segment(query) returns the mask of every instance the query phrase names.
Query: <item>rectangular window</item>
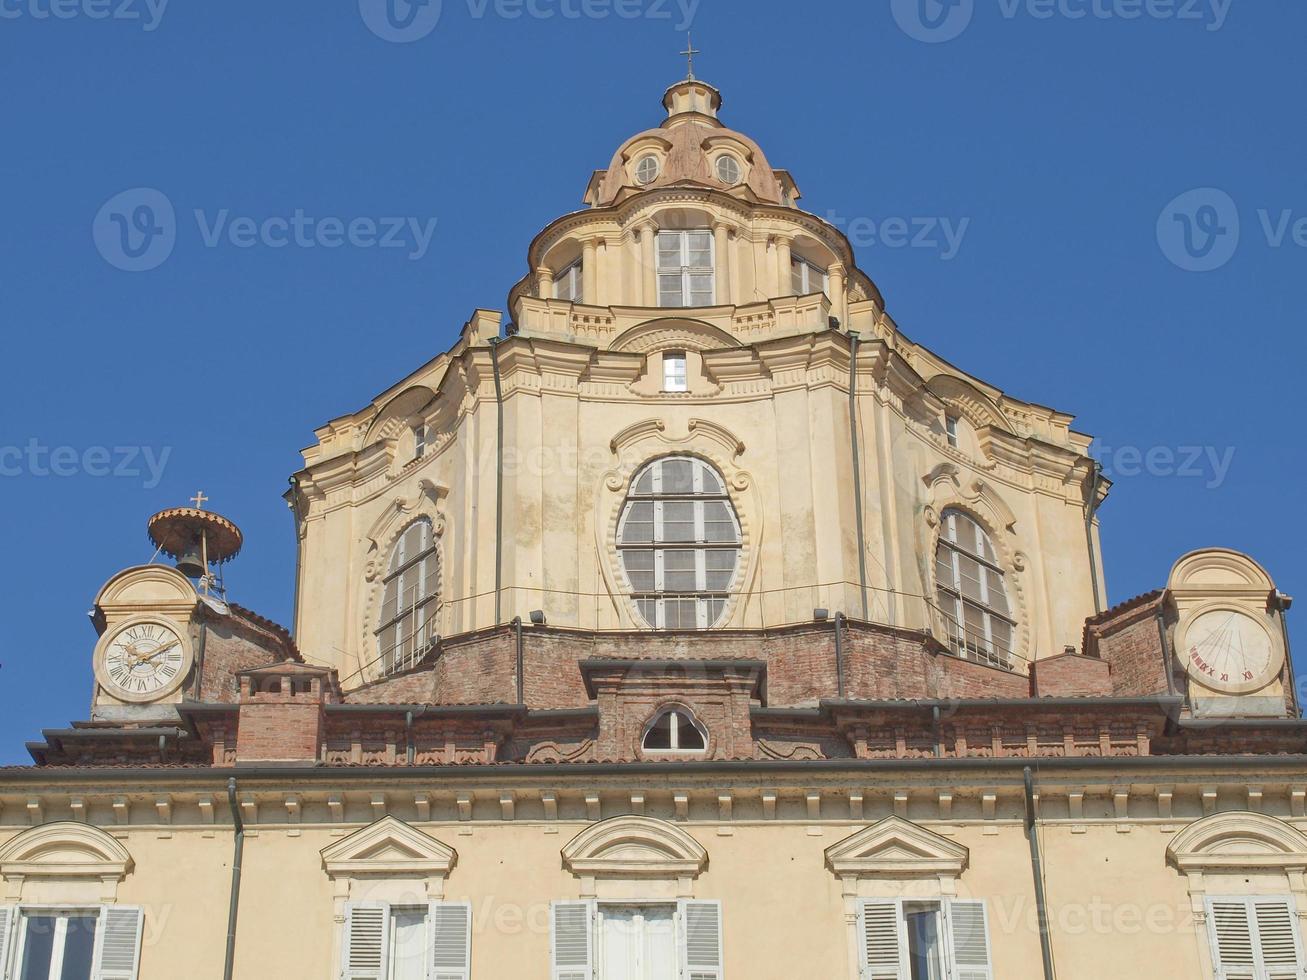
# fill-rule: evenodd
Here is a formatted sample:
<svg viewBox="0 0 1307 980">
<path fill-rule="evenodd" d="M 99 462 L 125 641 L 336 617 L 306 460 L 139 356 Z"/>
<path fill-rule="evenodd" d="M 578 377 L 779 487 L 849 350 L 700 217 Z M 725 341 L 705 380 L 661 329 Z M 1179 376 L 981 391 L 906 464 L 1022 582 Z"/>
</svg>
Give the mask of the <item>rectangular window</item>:
<svg viewBox="0 0 1307 980">
<path fill-rule="evenodd" d="M 1300 977 L 1305 965 L 1293 899 L 1286 896 L 1271 897 L 1210 897 L 1206 899 L 1207 926 L 1216 980 L 1271 980 Z"/>
<path fill-rule="evenodd" d="M 828 290 L 829 279 L 825 271 L 803 259 L 795 257 L 792 260 L 792 293 L 797 296 L 802 296 L 820 292 L 826 294 Z"/>
<path fill-rule="evenodd" d="M 139 966 L 143 913 L 138 906 L 106 906 L 70 908 L 53 906 L 39 907 L 0 907 L 0 967 L 11 962 L 14 980 L 135 980 Z"/>
<path fill-rule="evenodd" d="M 444 980 L 470 980 L 470 953 L 471 909 L 469 903 L 432 902 L 414 905 L 394 905 L 383 903 L 352 903 L 347 906 L 343 936 L 341 976 L 346 980 L 427 980 L 430 976 Z"/>
<path fill-rule="evenodd" d="M 618 904 L 587 902 L 555 902 L 552 909 L 551 952 L 551 980 L 677 980 L 682 977 L 694 980 L 723 980 L 721 909 L 719 902 L 682 900 L 675 903 Z"/>
<path fill-rule="evenodd" d="M 860 902 L 857 924 L 860 954 L 860 980 L 909 980 L 993 980 L 985 904 L 981 901 L 948 900 L 924 901 L 885 899 Z"/>
<path fill-rule="evenodd" d="M 681 308 L 713 306 L 715 300 L 714 243 L 711 231 L 665 231 L 657 234 L 657 275 L 660 306 Z"/>
<path fill-rule="evenodd" d="M 959 444 L 958 433 L 958 420 L 956 416 L 950 415 L 945 415 L 945 428 L 948 445 L 954 448 L 958 448 Z"/>
<path fill-rule="evenodd" d="M 575 303 L 581 302 L 583 298 L 583 270 L 581 261 L 576 261 L 554 277 L 554 298 Z"/>
<path fill-rule="evenodd" d="M 667 392 L 688 392 L 687 365 L 686 353 L 682 351 L 668 351 L 663 353 L 663 390 Z"/>
</svg>

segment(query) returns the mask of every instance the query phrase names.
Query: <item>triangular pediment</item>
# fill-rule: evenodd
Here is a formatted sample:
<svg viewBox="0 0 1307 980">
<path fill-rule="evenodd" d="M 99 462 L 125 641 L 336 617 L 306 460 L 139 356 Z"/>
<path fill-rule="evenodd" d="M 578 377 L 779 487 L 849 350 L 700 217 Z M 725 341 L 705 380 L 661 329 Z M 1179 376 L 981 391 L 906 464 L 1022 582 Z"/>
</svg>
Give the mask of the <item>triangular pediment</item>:
<svg viewBox="0 0 1307 980">
<path fill-rule="evenodd" d="M 577 875 L 592 877 L 627 878 L 666 878 L 697 877 L 707 865 L 707 852 L 701 844 L 682 829 L 668 822 L 647 817 L 631 815 L 605 820 L 584 830 L 561 850 L 564 866 Z"/>
<path fill-rule="evenodd" d="M 835 873 L 842 876 L 899 878 L 919 876 L 960 875 L 967 865 L 970 851 L 965 847 L 900 817 L 890 816 L 826 849 L 826 864 Z"/>
<path fill-rule="evenodd" d="M 456 850 L 393 816 L 387 816 L 325 848 L 321 852 L 324 868 L 331 877 L 361 877 L 365 876 L 414 877 L 446 876 L 458 860 Z"/>
</svg>

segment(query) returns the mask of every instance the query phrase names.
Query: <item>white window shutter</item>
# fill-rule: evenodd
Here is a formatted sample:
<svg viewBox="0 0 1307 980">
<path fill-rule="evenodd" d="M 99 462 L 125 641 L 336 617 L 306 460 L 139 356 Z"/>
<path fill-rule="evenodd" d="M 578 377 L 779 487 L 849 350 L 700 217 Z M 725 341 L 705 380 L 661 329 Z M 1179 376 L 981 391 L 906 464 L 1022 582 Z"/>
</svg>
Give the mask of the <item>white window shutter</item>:
<svg viewBox="0 0 1307 980">
<path fill-rule="evenodd" d="M 471 905 L 465 902 L 431 902 L 429 906 L 427 927 L 428 933 L 428 948 L 431 953 L 428 974 L 429 980 L 470 980 Z"/>
<path fill-rule="evenodd" d="M 593 980 L 594 963 L 593 948 L 593 933 L 594 909 L 593 903 L 584 901 L 576 902 L 555 901 L 552 905 L 551 959 L 551 980 Z"/>
<path fill-rule="evenodd" d="M 1254 899 L 1254 921 L 1257 931 L 1259 949 L 1267 980 L 1276 980 L 1300 978 L 1304 975 L 1304 964 L 1299 933 L 1296 923 L 1297 916 L 1290 899 Z"/>
<path fill-rule="evenodd" d="M 138 974 L 143 928 L 143 908 L 132 906 L 106 905 L 101 907 L 96 933 L 91 975 L 94 980 L 135 980 Z"/>
<path fill-rule="evenodd" d="M 9 961 L 12 955 L 12 946 L 16 943 L 17 921 L 17 911 L 15 907 L 0 905 L 0 977 L 9 977 L 8 970 Z"/>
<path fill-rule="evenodd" d="M 1259 980 L 1249 903 L 1246 898 L 1208 899 L 1207 906 L 1209 932 L 1217 980 Z"/>
<path fill-rule="evenodd" d="M 382 903 L 350 903 L 346 909 L 346 919 L 343 937 L 341 977 L 345 980 L 385 980 L 387 973 L 389 914 L 388 906 Z"/>
<path fill-rule="evenodd" d="M 724 977 L 721 903 L 717 901 L 683 901 L 679 902 L 682 927 L 682 958 L 683 974 L 686 980 L 720 980 Z"/>
<path fill-rule="evenodd" d="M 857 924 L 860 953 L 861 980 L 910 980 L 905 922 L 901 914 L 899 903 L 893 900 L 873 901 L 863 901 L 859 907 Z"/>
<path fill-rule="evenodd" d="M 947 923 L 946 933 L 948 937 L 949 956 L 953 966 L 952 976 L 957 980 L 993 980 L 994 976 L 989 945 L 986 907 L 983 901 L 952 900 L 944 904 Z"/>
</svg>

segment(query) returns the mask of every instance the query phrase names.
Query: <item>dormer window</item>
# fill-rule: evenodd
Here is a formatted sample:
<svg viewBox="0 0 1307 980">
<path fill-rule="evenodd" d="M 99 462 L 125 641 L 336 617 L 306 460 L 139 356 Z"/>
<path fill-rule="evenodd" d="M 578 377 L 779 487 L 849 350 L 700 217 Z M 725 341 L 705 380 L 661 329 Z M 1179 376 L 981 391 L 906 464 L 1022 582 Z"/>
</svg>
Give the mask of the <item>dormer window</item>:
<svg viewBox="0 0 1307 980">
<path fill-rule="evenodd" d="M 641 158 L 636 167 L 635 173 L 637 181 L 642 185 L 647 185 L 656 180 L 660 172 L 659 159 L 651 154 Z"/>
<path fill-rule="evenodd" d="M 583 274 L 582 262 L 578 261 L 573 263 L 554 277 L 554 298 L 571 302 L 580 302 L 582 298 Z"/>
<path fill-rule="evenodd" d="M 427 447 L 427 427 L 420 423 L 413 428 L 414 446 L 414 459 L 420 459 L 425 456 Z"/>
<path fill-rule="evenodd" d="M 658 715 L 646 731 L 641 747 L 647 752 L 702 752 L 706 750 L 706 738 L 705 733 L 685 709 L 674 708 L 665 711 Z"/>
<path fill-rule="evenodd" d="M 802 296 L 820 292 L 828 295 L 829 277 L 824 270 L 801 258 L 792 259 L 792 285 L 793 295 Z"/>
<path fill-rule="evenodd" d="M 715 305 L 714 245 L 712 231 L 704 230 L 658 232 L 657 238 L 657 255 L 659 302 L 660 307 L 703 307 Z"/>
<path fill-rule="evenodd" d="M 959 448 L 959 438 L 958 429 L 959 421 L 956 415 L 949 414 L 945 416 L 945 432 L 948 445 L 953 448 Z"/>
<path fill-rule="evenodd" d="M 723 155 L 716 159 L 716 172 L 719 180 L 729 186 L 734 186 L 741 182 L 742 170 L 740 164 L 733 156 Z"/>
<path fill-rule="evenodd" d="M 663 391 L 668 392 L 688 392 L 687 363 L 685 351 L 667 351 L 662 355 L 663 365 Z"/>
</svg>

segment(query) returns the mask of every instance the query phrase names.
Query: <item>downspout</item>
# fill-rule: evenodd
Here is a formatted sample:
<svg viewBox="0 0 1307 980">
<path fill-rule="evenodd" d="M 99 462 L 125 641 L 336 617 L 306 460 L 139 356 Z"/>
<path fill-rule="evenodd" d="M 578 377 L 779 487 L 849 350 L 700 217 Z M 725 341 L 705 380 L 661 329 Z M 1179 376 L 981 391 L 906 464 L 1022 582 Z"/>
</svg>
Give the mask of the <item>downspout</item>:
<svg viewBox="0 0 1307 980">
<path fill-rule="evenodd" d="M 300 499 L 300 486 L 297 476 L 292 475 L 289 479 L 290 488 L 289 497 L 295 528 L 296 547 L 292 618 L 291 620 L 292 632 L 297 628 L 299 615 L 303 542 L 301 534 L 302 516 L 299 505 Z"/>
<path fill-rule="evenodd" d="M 1301 711 L 1290 642 L 1287 626 L 1287 613 L 1293 602 L 1292 598 L 1277 591 L 1273 595 L 1273 601 L 1280 614 L 1280 619 L 1285 657 L 1288 673 L 1289 686 L 1292 693 L 1294 717 L 1301 717 Z"/>
<path fill-rule="evenodd" d="M 856 398 L 857 394 L 857 363 L 859 334 L 851 329 L 848 333 L 850 345 L 849 400 L 849 413 L 855 504 L 856 527 L 861 595 L 862 621 L 869 621 L 869 615 L 861 475 Z"/>
<path fill-rule="evenodd" d="M 415 760 L 415 746 L 413 735 L 414 712 L 410 710 L 406 712 L 405 719 L 406 743 L 406 759 L 407 765 L 412 766 Z"/>
<path fill-rule="evenodd" d="M 1163 665 L 1166 679 L 1168 696 L 1174 696 L 1174 681 L 1171 660 L 1168 645 L 1163 611 L 1159 609 L 1155 617 L 1158 629 Z"/>
<path fill-rule="evenodd" d="M 845 616 L 838 611 L 834 617 L 835 641 L 835 654 L 838 696 L 840 700 L 845 700 L 845 675 L 843 651 L 843 633 Z"/>
<path fill-rule="evenodd" d="M 941 758 L 943 754 L 942 750 L 941 735 L 941 710 L 939 704 L 932 706 L 932 726 L 934 745 L 934 754 L 936 758 Z"/>
<path fill-rule="evenodd" d="M 242 862 L 244 839 L 244 827 L 236 797 L 237 783 L 233 776 L 227 783 L 228 799 L 235 831 L 234 848 L 224 971 L 224 980 L 231 980 L 233 972 L 237 920 L 242 869 Z"/>
<path fill-rule="evenodd" d="M 1086 510 L 1086 536 L 1091 575 L 1091 584 L 1093 592 L 1095 614 L 1102 612 L 1102 604 L 1099 587 L 1096 550 L 1094 545 L 1093 528 L 1093 523 L 1099 503 L 1098 498 L 1098 489 L 1100 485 L 1102 469 L 1101 465 L 1096 459 L 1093 463 L 1093 476 L 1089 500 Z"/>
<path fill-rule="evenodd" d="M 201 615 L 199 626 L 199 634 L 196 646 L 195 680 L 193 687 L 193 700 L 200 701 L 203 697 L 202 685 L 207 633 L 207 624 Z"/>
<path fill-rule="evenodd" d="M 523 624 L 521 616 L 516 616 L 512 622 L 515 629 L 516 641 L 516 704 L 521 705 L 525 704 L 524 695 L 524 647 Z"/>
<path fill-rule="evenodd" d="M 1025 796 L 1025 821 L 1030 851 L 1035 891 L 1035 897 L 1043 963 L 1044 980 L 1054 980 L 1053 958 L 1049 933 L 1042 865 L 1037 832 L 1032 769 L 1028 766 L 1023 769 Z"/>
<path fill-rule="evenodd" d="M 495 602 L 495 613 L 494 624 L 498 625 L 501 621 L 502 559 L 504 427 L 504 415 L 502 385 L 498 355 L 498 347 L 501 342 L 499 337 L 489 339 L 497 410 L 496 479 L 495 584 L 494 588 Z"/>
</svg>

